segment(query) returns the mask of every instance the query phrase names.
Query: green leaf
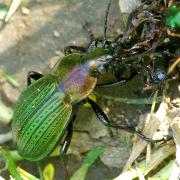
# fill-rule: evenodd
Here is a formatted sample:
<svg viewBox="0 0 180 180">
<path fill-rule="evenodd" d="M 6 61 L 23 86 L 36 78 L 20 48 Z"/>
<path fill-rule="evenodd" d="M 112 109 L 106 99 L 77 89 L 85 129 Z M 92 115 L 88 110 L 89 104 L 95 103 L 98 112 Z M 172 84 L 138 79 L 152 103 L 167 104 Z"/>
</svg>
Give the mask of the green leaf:
<svg viewBox="0 0 180 180">
<path fill-rule="evenodd" d="M 24 159 L 19 155 L 19 154 L 17 150 L 11 150 L 13 151 L 8 151 L 10 152 L 12 157 L 13 157 L 14 161 L 19 161 Z"/>
<path fill-rule="evenodd" d="M 95 148 L 90 151 L 87 155 L 83 162 L 82 166 L 76 171 L 70 179 L 71 180 L 84 180 L 86 176 L 87 172 L 89 168 L 102 153 L 104 153 L 105 150 L 107 150 L 103 147 L 97 147 L 99 148 Z"/>
<path fill-rule="evenodd" d="M 0 3 L 0 20 L 4 20 L 5 17 L 8 11 L 8 6 L 4 4 Z"/>
<path fill-rule="evenodd" d="M 9 9 L 7 14 L 5 18 L 5 22 L 8 22 L 12 15 L 14 14 L 21 3 L 21 0 L 12 0 L 12 2 Z"/>
<path fill-rule="evenodd" d="M 71 180 L 84 180 L 86 176 L 89 166 L 86 164 L 85 164 L 81 166 L 73 175 L 70 179 Z"/>
<path fill-rule="evenodd" d="M 166 9 L 163 13 L 164 13 L 165 17 L 164 21 L 166 25 L 170 27 L 172 31 L 173 30 L 180 29 L 180 7 L 174 6 L 170 6 L 170 7 Z"/>
<path fill-rule="evenodd" d="M 99 147 L 92 149 L 88 154 L 85 159 L 84 158 L 83 164 L 86 164 L 90 167 L 101 154 L 105 152 L 106 149 L 103 147 Z"/>
<path fill-rule="evenodd" d="M 53 164 L 49 163 L 48 166 L 47 164 L 43 171 L 43 174 L 44 180 L 53 180 L 54 178 L 55 171 L 54 168 Z"/>
</svg>

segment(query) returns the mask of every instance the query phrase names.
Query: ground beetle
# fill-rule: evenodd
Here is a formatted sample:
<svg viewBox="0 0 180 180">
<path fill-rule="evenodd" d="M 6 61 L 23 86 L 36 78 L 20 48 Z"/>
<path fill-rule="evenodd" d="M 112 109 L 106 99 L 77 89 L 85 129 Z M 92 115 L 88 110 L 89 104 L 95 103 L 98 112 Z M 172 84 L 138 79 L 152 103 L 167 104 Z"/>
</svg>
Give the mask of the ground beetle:
<svg viewBox="0 0 180 180">
<path fill-rule="evenodd" d="M 130 132 L 137 133 L 142 138 L 151 142 L 157 142 L 159 141 L 152 140 L 143 135 L 140 131 L 136 131 L 134 127 L 128 127 L 117 125 L 109 121 L 106 115 L 96 103 L 87 96 L 98 86 L 97 81 L 99 76 L 107 72 L 111 72 L 112 73 L 114 65 L 118 67 L 118 64 L 113 64 L 114 60 L 118 55 L 121 50 L 120 44 L 115 41 L 106 41 L 107 18 L 111 2 L 110 0 L 107 8 L 104 32 L 104 38 L 99 40 L 92 40 L 91 44 L 86 48 L 70 46 L 65 51 L 66 55 L 60 62 L 58 66 L 51 74 L 43 75 L 33 71 L 29 72 L 27 80 L 28 86 L 21 94 L 15 106 L 12 127 L 13 136 L 14 140 L 17 144 L 17 148 L 20 155 L 24 158 L 33 161 L 41 160 L 50 154 L 56 146 L 63 138 L 65 136 L 63 144 L 61 148 L 61 153 L 65 153 L 70 143 L 72 135 L 73 124 L 76 114 L 73 110 L 80 104 L 88 102 L 89 103 L 99 119 L 104 125 L 120 129 L 124 129 Z M 125 79 L 118 79 L 111 84 L 118 83 L 123 83 L 131 79 L 132 79 L 133 75 Z M 84 52 L 85 53 L 73 53 L 72 49 Z M 92 39 L 92 34 L 89 30 Z"/>
</svg>

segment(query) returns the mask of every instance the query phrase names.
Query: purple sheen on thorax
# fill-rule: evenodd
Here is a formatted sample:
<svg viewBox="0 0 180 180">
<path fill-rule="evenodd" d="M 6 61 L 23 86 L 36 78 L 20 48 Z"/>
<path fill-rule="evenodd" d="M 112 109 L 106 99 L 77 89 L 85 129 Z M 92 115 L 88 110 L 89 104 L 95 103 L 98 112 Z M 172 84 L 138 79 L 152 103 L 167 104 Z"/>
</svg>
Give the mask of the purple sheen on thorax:
<svg viewBox="0 0 180 180">
<path fill-rule="evenodd" d="M 89 75 L 85 68 L 83 68 L 79 66 L 78 66 L 74 68 L 68 73 L 67 73 L 63 79 L 62 83 L 61 88 L 64 92 L 72 97 L 73 101 L 78 101 L 82 99 L 83 99 L 89 95 L 94 88 L 96 83 L 97 79 Z"/>
</svg>

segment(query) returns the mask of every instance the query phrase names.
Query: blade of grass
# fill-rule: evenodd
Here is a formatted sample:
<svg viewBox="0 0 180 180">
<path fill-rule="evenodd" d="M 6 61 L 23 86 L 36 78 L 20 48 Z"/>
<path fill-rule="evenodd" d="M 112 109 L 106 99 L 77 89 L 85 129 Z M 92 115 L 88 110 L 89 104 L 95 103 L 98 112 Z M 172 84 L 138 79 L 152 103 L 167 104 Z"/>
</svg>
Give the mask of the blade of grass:
<svg viewBox="0 0 180 180">
<path fill-rule="evenodd" d="M 158 90 L 157 90 L 154 95 L 152 100 L 151 111 L 150 113 L 152 117 L 153 112 L 154 114 L 156 104 L 157 102 Z"/>
<path fill-rule="evenodd" d="M 23 169 L 22 169 L 19 167 L 17 167 L 17 169 L 18 173 L 22 176 L 23 180 L 40 180 L 34 176 Z"/>
<path fill-rule="evenodd" d="M 20 86 L 18 82 L 13 78 L 7 74 L 2 70 L 0 70 L 0 76 L 4 78 L 6 80 L 12 85 L 17 88 Z"/>
<path fill-rule="evenodd" d="M 14 161 L 13 157 L 12 157 L 10 152 L 6 150 L 5 152 L 4 150 L 5 155 L 7 159 L 8 169 L 10 173 L 12 176 L 13 177 L 17 180 L 24 180 L 22 178 L 16 169 L 16 165 Z"/>
<path fill-rule="evenodd" d="M 160 176 L 164 177 L 170 176 L 171 173 L 169 172 L 172 172 L 172 162 L 170 161 L 169 160 L 168 165 L 165 166 L 167 167 L 162 167 L 159 171 L 159 167 L 163 166 L 161 165 L 167 163 L 168 158 L 172 157 L 175 153 L 176 149 L 175 150 L 175 145 L 170 144 L 166 144 L 166 145 L 159 148 L 154 151 L 151 158 L 151 161 L 147 164 L 146 160 L 143 160 L 137 163 L 136 164 L 136 165 L 130 168 L 118 176 L 119 177 L 114 178 L 114 180 L 120 180 L 129 179 L 133 180 L 138 178 L 138 174 L 137 170 L 140 169 L 144 176 L 146 176 L 150 178 L 153 175 L 153 176 L 152 179 L 155 180 L 158 176 L 161 177 Z M 158 178 L 161 179 L 167 179 L 169 178 Z M 158 173 L 154 175 L 153 174 L 156 173 L 156 171 Z M 155 178 L 153 178 L 153 177 L 157 177 Z M 174 163 L 174 160 L 172 160 L 173 161 Z"/>
<path fill-rule="evenodd" d="M 7 23 L 13 14 L 14 14 L 21 3 L 21 0 L 12 0 L 12 2 L 9 9 L 7 14 L 5 18 L 5 23 Z"/>
<path fill-rule="evenodd" d="M 95 148 L 90 151 L 84 160 L 82 165 L 73 175 L 70 179 L 71 180 L 84 180 L 86 176 L 87 172 L 89 168 L 95 161 L 106 149 L 102 147 L 97 147 L 99 148 Z"/>
<path fill-rule="evenodd" d="M 5 17 L 8 11 L 8 6 L 4 4 L 0 3 L 0 20 L 4 20 Z"/>
<path fill-rule="evenodd" d="M 175 161 L 176 160 L 172 160 L 167 164 L 159 171 L 153 176 L 150 178 L 153 180 L 157 180 L 160 179 L 158 180 L 163 179 L 161 180 L 169 179 L 170 175 L 172 174 L 173 168 Z"/>
<path fill-rule="evenodd" d="M 24 159 L 18 154 L 17 150 L 10 150 L 7 152 L 11 154 L 10 155 L 13 159 L 15 161 L 20 161 Z M 6 157 L 5 153 L 5 149 L 3 149 L 0 145 L 0 158 L 1 156 L 5 157 L 5 158 L 2 159 L 6 159 Z"/>
</svg>

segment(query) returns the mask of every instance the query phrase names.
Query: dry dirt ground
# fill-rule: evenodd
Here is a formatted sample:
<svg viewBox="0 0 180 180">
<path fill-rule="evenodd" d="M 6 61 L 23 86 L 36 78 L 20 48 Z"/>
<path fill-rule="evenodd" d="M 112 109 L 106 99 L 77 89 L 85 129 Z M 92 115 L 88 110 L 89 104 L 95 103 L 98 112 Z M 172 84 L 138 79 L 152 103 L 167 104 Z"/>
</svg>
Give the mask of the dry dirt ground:
<svg viewBox="0 0 180 180">
<path fill-rule="evenodd" d="M 20 84 L 20 91 L 26 87 L 26 82 L 27 72 L 31 70 L 42 72 L 48 72 L 48 62 L 58 56 L 63 57 L 63 48 L 69 45 L 78 45 L 86 46 L 89 41 L 87 33 L 82 27 L 87 21 L 96 37 L 103 37 L 103 29 L 105 10 L 108 2 L 104 0 L 27 0 L 21 5 L 29 9 L 29 14 L 23 14 L 20 8 L 16 13 L 11 20 L 0 32 L 0 68 L 17 80 Z M 128 158 L 131 150 L 132 135 L 124 131 L 110 129 L 103 126 L 98 120 L 90 108 L 86 108 L 82 106 L 78 111 L 78 117 L 74 125 L 74 133 L 72 143 L 69 150 L 69 154 L 66 158 L 69 173 L 71 174 L 79 167 L 85 153 L 94 147 L 101 146 L 106 146 L 107 150 L 105 154 L 100 157 L 90 169 L 87 176 L 87 180 L 99 180 L 100 179 L 107 180 L 117 176 Z M 111 120 L 120 123 L 127 123 L 130 125 L 136 125 L 141 118 L 150 110 L 150 105 L 129 105 L 115 102 L 98 97 L 97 103 L 101 105 Z M 133 81 L 126 84 L 121 87 L 116 87 L 96 90 L 100 94 L 112 95 L 115 97 L 137 98 L 146 96 L 140 92 L 143 82 L 141 77 L 136 77 Z M 111 7 L 108 26 L 108 35 L 115 36 L 123 30 L 124 23 L 119 8 L 118 1 L 114 0 Z M 7 86 L 1 93 L 1 101 L 7 105 L 12 107 L 18 96 L 18 91 Z M 42 168 L 49 162 L 53 162 L 56 168 L 56 179 L 63 179 L 64 175 L 62 167 L 61 158 L 47 158 L 40 163 Z M 35 164 L 26 161 L 19 164 L 22 168 L 38 177 L 38 172 Z M 1 125 L 0 133 L 6 131 Z M 7 178 L 7 172 L 2 174 Z M 7 90 L 9 97 L 7 97 Z"/>
</svg>

